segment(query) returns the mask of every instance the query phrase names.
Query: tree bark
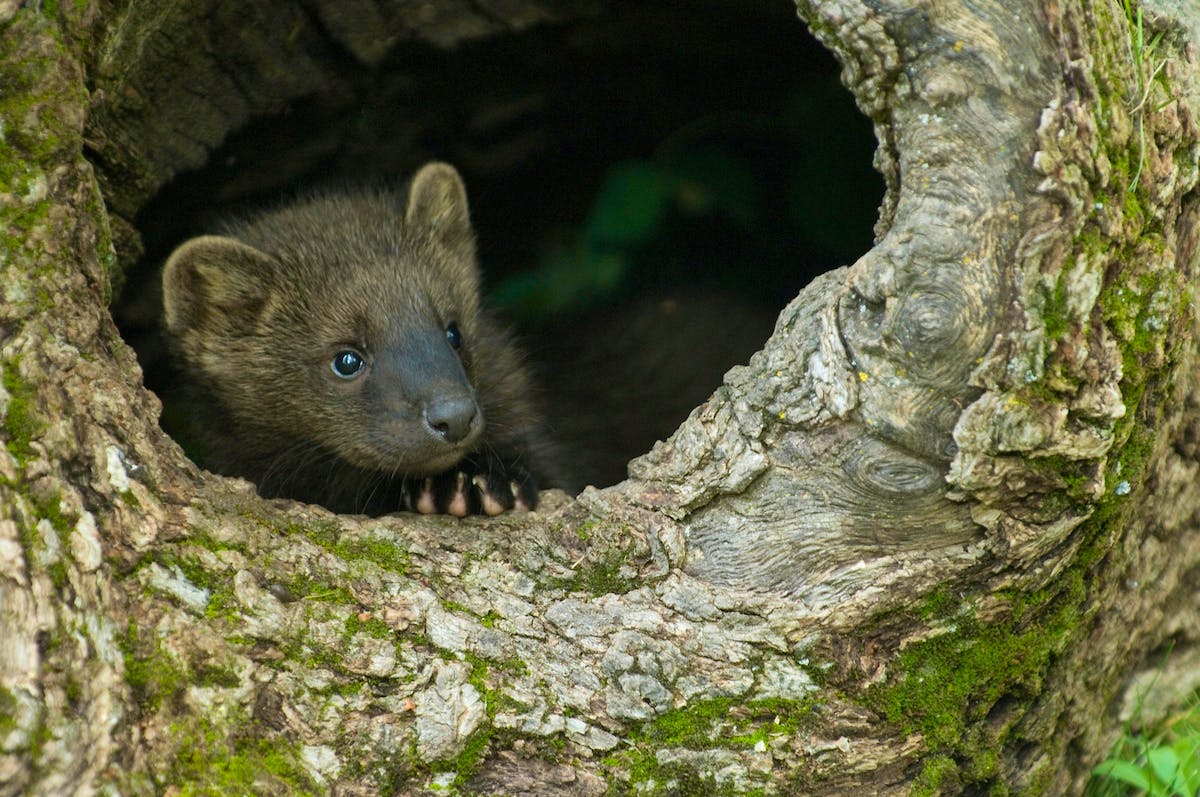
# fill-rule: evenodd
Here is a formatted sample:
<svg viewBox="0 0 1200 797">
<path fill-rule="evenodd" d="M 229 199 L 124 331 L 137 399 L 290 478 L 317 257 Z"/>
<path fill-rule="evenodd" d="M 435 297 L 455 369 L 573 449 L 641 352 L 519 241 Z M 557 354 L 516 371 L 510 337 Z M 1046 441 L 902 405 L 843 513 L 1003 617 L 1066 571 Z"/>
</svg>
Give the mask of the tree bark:
<svg viewBox="0 0 1200 797">
<path fill-rule="evenodd" d="M 251 485 L 201 472 L 156 425 L 158 406 L 106 311 L 120 247 L 136 250 L 135 214 L 174 173 L 197 164 L 245 120 L 334 82 L 346 57 L 365 67 L 411 39 L 443 45 L 593 10 L 594 3 L 268 2 L 237 8 L 215 1 L 175 5 L 0 2 L 0 209 L 6 226 L 0 265 L 0 417 L 0 794 L 119 793 L 557 794 L 684 793 L 849 794 L 1078 793 L 1167 646 L 1174 650 L 1159 679 L 1186 694 L 1200 684 L 1200 485 L 1200 400 L 1195 399 L 1200 12 L 1187 3 L 1153 0 L 1129 15 L 1119 2 L 800 2 L 800 17 L 841 62 L 844 82 L 877 128 L 877 165 L 888 183 L 874 247 L 854 264 L 817 278 L 781 314 L 773 336 L 670 439 L 631 465 L 631 480 L 572 499 L 551 495 L 537 513 L 473 521 L 396 515 L 372 520 L 255 496 Z"/>
</svg>

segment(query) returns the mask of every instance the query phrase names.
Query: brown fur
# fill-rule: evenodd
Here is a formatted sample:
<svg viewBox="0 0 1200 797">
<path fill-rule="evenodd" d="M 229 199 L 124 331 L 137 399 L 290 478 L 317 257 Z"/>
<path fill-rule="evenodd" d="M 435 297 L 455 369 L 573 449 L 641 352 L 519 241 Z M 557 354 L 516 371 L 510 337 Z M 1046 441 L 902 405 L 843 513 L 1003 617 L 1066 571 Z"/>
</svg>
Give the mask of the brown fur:
<svg viewBox="0 0 1200 797">
<path fill-rule="evenodd" d="M 647 296 L 613 307 L 602 308 L 539 335 L 542 383 L 555 400 L 546 406 L 556 439 L 570 451 L 572 474 L 585 484 L 610 485 L 626 478 L 628 460 L 648 451 L 656 441 L 668 438 L 693 409 L 712 395 L 730 366 L 746 362 L 771 334 L 778 311 L 715 288 L 692 288 L 658 296 Z"/>
<path fill-rule="evenodd" d="M 437 511 L 462 512 L 446 508 L 456 490 L 471 492 L 472 478 L 483 475 L 467 510 L 479 512 L 490 492 L 508 509 L 515 483 L 518 501 L 536 501 L 536 482 L 562 484 L 552 445 L 546 440 L 521 358 L 504 332 L 480 306 L 475 247 L 462 180 L 451 166 L 435 163 L 420 169 L 403 197 L 384 191 L 315 195 L 226 228 L 224 236 L 205 236 L 185 242 L 169 258 L 163 276 L 165 329 L 188 386 L 188 408 L 194 412 L 204 463 L 218 472 L 250 478 L 264 495 L 294 497 L 342 511 L 383 512 L 415 506 L 422 495 L 434 495 Z M 467 439 L 449 443 L 431 432 L 422 415 L 429 402 L 450 394 L 472 394 L 483 420 Z M 349 346 L 369 361 L 363 376 L 348 382 L 332 373 L 330 359 Z M 456 321 L 464 343 L 456 354 L 446 342 L 444 328 Z"/>
</svg>

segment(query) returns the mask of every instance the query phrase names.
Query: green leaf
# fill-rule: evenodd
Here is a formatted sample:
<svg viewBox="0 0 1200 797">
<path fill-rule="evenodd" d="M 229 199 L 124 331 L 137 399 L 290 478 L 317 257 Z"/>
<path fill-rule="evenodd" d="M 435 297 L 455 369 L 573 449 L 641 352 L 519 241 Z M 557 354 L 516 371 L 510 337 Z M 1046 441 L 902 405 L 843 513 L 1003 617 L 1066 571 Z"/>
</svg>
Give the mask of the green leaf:
<svg viewBox="0 0 1200 797">
<path fill-rule="evenodd" d="M 594 203 L 584 236 L 589 245 L 617 247 L 633 245 L 651 238 L 662 222 L 670 189 L 669 183 L 656 165 L 643 161 L 631 161 L 615 167 L 609 172 Z"/>
<path fill-rule="evenodd" d="M 1184 793 L 1190 797 L 1200 793 L 1200 733 L 1185 735 L 1176 740 L 1173 747 L 1180 761 L 1179 773 L 1183 781 Z"/>
<path fill-rule="evenodd" d="M 502 281 L 489 295 L 489 302 L 503 309 L 506 317 L 534 324 L 545 322 L 566 308 L 583 306 L 613 294 L 625 279 L 629 270 L 628 257 L 622 252 L 597 251 L 580 247 L 559 247 L 546 252 L 538 270 L 515 274 Z"/>
<path fill-rule="evenodd" d="M 1151 749 L 1147 753 L 1147 761 L 1156 778 L 1171 791 L 1175 791 L 1176 783 L 1178 779 L 1179 760 L 1174 750 L 1169 747 L 1162 746 Z M 1189 794 L 1183 797 L 1191 797 Z"/>
<path fill-rule="evenodd" d="M 1116 759 L 1108 759 L 1095 767 L 1092 772 L 1096 776 L 1110 778 L 1127 784 L 1147 792 L 1151 787 L 1151 780 L 1145 771 L 1127 761 Z"/>
</svg>

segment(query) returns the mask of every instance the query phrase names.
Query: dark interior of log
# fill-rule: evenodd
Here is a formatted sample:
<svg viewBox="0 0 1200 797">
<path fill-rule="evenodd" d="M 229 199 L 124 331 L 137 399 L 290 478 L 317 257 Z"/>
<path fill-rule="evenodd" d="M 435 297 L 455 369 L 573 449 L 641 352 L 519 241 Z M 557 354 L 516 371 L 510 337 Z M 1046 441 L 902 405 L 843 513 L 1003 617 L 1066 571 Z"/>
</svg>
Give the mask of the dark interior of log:
<svg viewBox="0 0 1200 797">
<path fill-rule="evenodd" d="M 816 274 L 852 261 L 869 247 L 883 184 L 870 165 L 875 144 L 870 125 L 837 81 L 837 64 L 805 29 L 786 2 L 623 4 L 601 15 L 468 42 L 448 50 L 410 41 L 395 45 L 377 66 L 366 67 L 348 55 L 331 59 L 325 90 L 285 103 L 231 132 L 201 168 L 177 173 L 131 218 L 141 245 L 127 248 L 127 286 L 113 313 L 143 361 L 148 386 L 159 390 L 167 377 L 154 339 L 156 271 L 172 248 L 220 218 L 314 185 L 365 180 L 399 184 L 422 162 L 437 158 L 455 163 L 467 183 L 490 299 L 517 329 L 548 387 L 555 423 L 584 465 L 585 483 L 611 484 L 623 477 L 625 462 L 671 432 L 688 411 L 711 393 L 728 367 L 745 361 L 769 334 L 779 308 Z M 123 179 L 119 169 L 101 162 L 102 179 L 111 187 Z"/>
</svg>

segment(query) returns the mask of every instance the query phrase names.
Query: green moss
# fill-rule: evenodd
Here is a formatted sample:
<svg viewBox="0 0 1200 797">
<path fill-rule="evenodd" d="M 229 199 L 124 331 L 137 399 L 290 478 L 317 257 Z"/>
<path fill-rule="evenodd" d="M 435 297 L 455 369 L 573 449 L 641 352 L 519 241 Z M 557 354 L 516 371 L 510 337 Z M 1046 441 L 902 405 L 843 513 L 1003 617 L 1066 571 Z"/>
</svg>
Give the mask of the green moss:
<svg viewBox="0 0 1200 797">
<path fill-rule="evenodd" d="M 639 586 L 635 579 L 622 576 L 620 572 L 628 559 L 628 554 L 624 552 L 614 552 L 599 562 L 585 568 L 579 575 L 579 584 L 592 595 L 619 594 L 635 589 Z"/>
<path fill-rule="evenodd" d="M 1147 106 L 1141 102 L 1148 79 L 1163 80 L 1154 70 L 1156 38 L 1146 40 L 1138 3 L 1126 2 L 1123 14 L 1097 14 L 1094 20 L 1098 42 L 1094 72 L 1099 87 L 1094 114 L 1111 172 L 1107 182 L 1093 181 L 1092 187 L 1097 208 L 1119 208 L 1124 223 L 1119 239 L 1102 229 L 1098 218 L 1089 219 L 1073 241 L 1075 254 L 1064 263 L 1053 289 L 1043 295 L 1043 320 L 1049 344 L 1068 333 L 1070 321 L 1065 312 L 1068 277 L 1082 262 L 1105 270 L 1105 281 L 1096 307 L 1120 348 L 1124 370 L 1120 386 L 1127 413 L 1113 425 L 1114 449 L 1108 463 L 1128 457 L 1123 449 L 1139 416 L 1138 409 L 1147 396 L 1147 386 L 1161 378 L 1165 366 L 1164 350 L 1170 330 L 1180 328 L 1181 310 L 1171 312 L 1155 305 L 1165 295 L 1178 295 L 1185 303 L 1188 292 L 1176 282 L 1180 277 L 1163 264 L 1166 244 L 1151 194 L 1154 187 L 1139 180 L 1145 153 L 1141 122 Z M 1077 489 L 1088 481 L 1085 477 L 1065 486 L 1070 500 L 1055 509 L 1089 510 L 1094 499 Z M 1079 388 L 1069 378 L 1043 398 L 1059 404 Z M 1130 119 L 1134 133 L 1118 140 L 1109 119 L 1117 114 Z M 1046 364 L 1046 372 L 1062 375 L 1052 354 Z M 1135 39 L 1132 48 L 1123 43 L 1132 31 Z M 1128 481 L 1128 476 L 1109 472 L 1120 480 Z"/>
<path fill-rule="evenodd" d="M 23 514 L 18 515 L 18 540 L 28 559 L 44 570 L 59 593 L 66 591 L 70 585 L 69 562 L 63 557 L 61 546 L 77 520 L 77 516 L 62 510 L 61 500 L 57 494 L 49 495 L 35 491 L 24 490 L 22 482 L 11 486 L 22 494 L 31 510 L 32 522 L 26 522 Z M 49 523 L 58 539 L 58 546 L 52 549 L 39 527 L 42 520 Z"/>
<path fill-rule="evenodd" d="M 1064 336 L 1070 328 L 1071 320 L 1067 310 L 1067 301 L 1068 295 L 1067 276 L 1075 265 L 1073 259 L 1064 265 L 1052 291 L 1045 295 L 1042 314 L 1046 337 L 1048 341 L 1054 341 Z"/>
<path fill-rule="evenodd" d="M 239 734 L 236 729 L 251 722 L 237 712 L 221 721 L 208 717 L 187 717 L 169 725 L 170 738 L 177 744 L 173 769 L 156 777 L 160 789 L 183 795 L 210 795 L 214 797 L 237 794 L 273 794 L 310 795 L 319 793 L 319 789 L 302 768 L 296 746 L 284 740 Z"/>
<path fill-rule="evenodd" d="M 32 524 L 20 523 L 18 526 L 18 542 L 25 553 L 27 559 L 33 560 L 33 554 L 41 549 L 42 543 L 37 534 L 36 526 Z"/>
<path fill-rule="evenodd" d="M 750 749 L 769 736 L 790 735 L 805 727 L 811 726 L 813 719 L 813 703 L 808 701 L 793 701 L 778 699 L 761 700 L 744 703 L 740 699 L 718 698 L 698 702 L 667 712 L 643 725 L 631 738 L 639 742 L 646 742 L 650 748 L 683 747 L 690 749 L 736 748 Z"/>
<path fill-rule="evenodd" d="M 57 168 L 80 158 L 83 143 L 75 115 L 61 113 L 64 107 L 87 108 L 87 98 L 83 86 L 64 77 L 72 73 L 58 63 L 66 52 L 56 23 L 38 12 L 35 4 L 24 4 L 4 26 L 0 39 L 0 195 L 8 199 L 0 204 L 0 259 L 3 288 L 9 301 L 24 305 L 11 326 L 18 327 L 29 316 L 53 307 L 61 269 L 72 267 L 62 258 L 48 257 L 39 249 L 44 236 L 32 233 L 47 222 L 52 202 L 48 196 L 49 176 Z M 19 359 L 2 363 L 4 389 L 10 396 L 2 430 L 6 446 L 22 468 L 32 453 L 31 442 L 43 432 L 46 425 L 34 409 L 33 390 L 19 379 Z"/>
<path fill-rule="evenodd" d="M 343 775 L 348 779 L 356 779 L 366 776 L 374 787 L 374 793 L 380 795 L 402 795 L 408 793 L 414 774 L 411 756 L 395 755 L 383 760 L 374 762 L 368 769 L 363 761 L 352 759 L 344 762 Z"/>
<path fill-rule="evenodd" d="M 408 569 L 410 562 L 409 551 L 393 541 L 375 537 L 343 538 L 341 526 L 334 521 L 314 520 L 304 524 L 291 523 L 286 526 L 286 533 L 305 537 L 315 544 L 346 561 L 369 561 L 388 571 L 403 575 Z"/>
<path fill-rule="evenodd" d="M 36 416 L 32 409 L 33 388 L 21 380 L 18 374 L 20 359 L 16 358 L 3 364 L 3 384 L 9 399 L 4 421 L 7 448 L 17 461 L 19 466 L 23 468 L 31 453 L 31 443 L 34 438 L 41 434 L 45 427 L 44 422 Z"/>
<path fill-rule="evenodd" d="M 74 673 L 69 672 L 64 674 L 63 691 L 69 708 L 76 711 L 80 706 L 83 695 L 83 686 Z"/>
<path fill-rule="evenodd" d="M 18 705 L 17 697 L 9 690 L 0 685 L 0 740 L 18 727 L 16 716 Z"/>
<path fill-rule="evenodd" d="M 623 594 L 644 585 L 633 577 L 622 575 L 621 571 L 626 565 L 630 557 L 629 551 L 621 550 L 609 550 L 599 562 L 588 560 L 581 564 L 570 578 L 548 578 L 544 585 L 547 589 L 553 589 L 567 591 L 583 591 L 595 596 L 602 596 L 608 594 Z"/>
<path fill-rule="evenodd" d="M 606 763 L 617 759 L 623 776 L 611 780 L 605 793 L 606 797 L 631 794 L 662 794 L 674 797 L 743 797 L 765 793 L 761 787 L 739 792 L 729 783 L 719 784 L 714 773 L 701 772 L 680 763 L 662 764 L 652 755 L 630 753 L 606 759 Z"/>
<path fill-rule="evenodd" d="M 529 674 L 529 669 L 528 664 L 522 659 L 515 656 L 504 659 L 492 660 L 492 664 L 495 668 L 513 675 L 525 675 Z"/>
<path fill-rule="evenodd" d="M 948 617 L 959 607 L 960 603 L 947 588 L 941 588 L 928 595 L 917 608 L 918 616 L 926 620 L 934 618 Z"/>
<path fill-rule="evenodd" d="M 698 702 L 685 708 L 673 710 L 655 719 L 642 729 L 641 737 L 660 746 L 685 746 L 693 749 L 712 747 L 715 740 L 720 734 L 718 724 L 727 720 L 730 710 L 736 703 L 731 697 Z"/>
<path fill-rule="evenodd" d="M 408 569 L 410 562 L 409 552 L 392 541 L 375 538 L 361 538 L 339 541 L 333 548 L 334 553 L 346 560 L 364 560 L 372 562 L 391 572 L 403 575 Z"/>
<path fill-rule="evenodd" d="M 914 786 L 914 794 L 932 794 L 962 791 L 962 787 L 988 787 L 1002 785 L 995 781 L 1000 762 L 996 751 L 1013 742 L 1013 723 L 989 722 L 993 710 L 1010 700 L 1017 706 L 1040 692 L 1043 681 L 1061 651 L 1071 644 L 1082 616 L 1081 607 L 1087 598 L 1084 566 L 1077 565 L 1049 587 L 1031 594 L 1014 590 L 998 595 L 1010 601 L 1010 614 L 988 622 L 980 621 L 964 602 L 950 602 L 936 594 L 937 611 L 924 611 L 923 616 L 937 618 L 943 632 L 909 645 L 899 654 L 892 678 L 867 690 L 866 703 L 907 737 L 920 735 L 929 754 Z"/>
<path fill-rule="evenodd" d="M 383 621 L 373 616 L 369 616 L 365 619 L 355 612 L 351 612 L 345 619 L 345 630 L 348 637 L 361 633 L 373 638 L 384 639 L 391 639 L 394 635 L 393 630 Z"/>
<path fill-rule="evenodd" d="M 331 683 L 322 689 L 313 689 L 314 694 L 321 694 L 338 695 L 344 697 L 348 697 L 361 694 L 367 686 L 367 680 L 361 679 L 355 679 Z M 382 687 L 389 688 L 393 685 L 389 682 L 385 682 Z"/>
<path fill-rule="evenodd" d="M 790 737 L 815 724 L 814 713 L 815 701 L 798 701 L 775 699 L 744 702 L 740 699 L 719 698 L 701 701 L 665 713 L 627 734 L 631 747 L 613 753 L 602 761 L 609 774 L 609 794 L 624 794 L 632 789 L 641 792 L 691 796 L 733 794 L 730 784 L 718 784 L 713 774 L 698 772 L 684 766 L 660 764 L 656 753 L 660 750 L 676 747 L 692 750 L 710 750 L 717 749 L 750 750 L 760 743 L 769 743 L 772 739 Z"/>
<path fill-rule="evenodd" d="M 179 556 L 163 551 L 158 551 L 152 557 L 167 569 L 178 568 L 191 584 L 212 593 L 225 588 L 225 584 L 222 578 L 203 563 L 186 556 Z"/>
<path fill-rule="evenodd" d="M 295 536 L 304 536 L 316 545 L 332 552 L 336 547 L 338 538 L 341 532 L 341 527 L 334 521 L 314 520 L 305 524 L 289 523 L 286 528 L 286 533 Z"/>
<path fill-rule="evenodd" d="M 61 498 L 57 495 L 41 498 L 31 495 L 36 516 L 40 519 L 46 519 L 60 535 L 65 536 L 72 528 L 79 518 L 74 515 L 69 516 L 62 511 Z"/>
<path fill-rule="evenodd" d="M 241 608 L 233 592 L 229 577 L 214 570 L 212 565 L 196 560 L 184 552 L 173 554 L 164 550 L 155 552 L 151 558 L 169 570 L 177 568 L 192 585 L 207 591 L 209 597 L 205 609 L 205 616 L 210 619 L 233 619 L 241 617 Z"/>
<path fill-rule="evenodd" d="M 1169 399 L 1176 354 L 1172 347 L 1183 344 L 1188 292 L 1167 264 L 1164 239 L 1151 193 L 1155 187 L 1139 177 L 1143 156 L 1137 118 L 1129 140 L 1116 140 L 1110 118 L 1127 114 L 1137 101 L 1128 94 L 1128 52 L 1122 43 L 1124 19 L 1110 10 L 1096 16 L 1097 38 L 1095 73 L 1100 86 L 1095 117 L 1112 174 L 1107 182 L 1091 185 L 1098 209 L 1119 211 L 1124 228 L 1116 239 L 1102 228 L 1098 217 L 1087 221 L 1073 243 L 1074 254 L 1039 298 L 1048 351 L 1043 380 L 1013 391 L 1017 399 L 1062 405 L 1074 398 L 1080 386 L 1055 343 L 1078 334 L 1077 324 L 1090 321 L 1070 314 L 1068 289 L 1082 264 L 1101 270 L 1105 278 L 1091 319 L 1101 319 L 1119 348 L 1122 362 L 1121 395 L 1127 413 L 1114 422 L 1076 417 L 1073 422 L 1092 424 L 1114 441 L 1107 457 L 1081 462 L 1058 456 L 1026 460 L 1045 486 L 1038 517 L 1058 517 L 1071 513 L 1089 516 L 1072 535 L 1081 542 L 1074 559 L 1049 586 L 1033 591 L 1012 590 L 999 596 L 1008 600 L 1010 612 L 990 612 L 986 622 L 963 608 L 968 605 L 936 592 L 918 612 L 937 634 L 906 646 L 890 667 L 888 682 L 870 688 L 865 701 L 906 736 L 921 735 L 927 751 L 912 793 L 1008 793 L 998 777 L 998 750 L 1029 742 L 1054 745 L 1058 740 L 1020 738 L 1020 709 L 1038 694 L 1060 651 L 1083 635 L 1091 621 L 1090 583 L 1107 583 L 1094 572 L 1104 566 L 1143 478 L 1154 447 L 1164 405 Z M 1092 490 L 1102 476 L 1106 494 L 1098 500 Z M 1031 785 L 1045 780 L 1046 772 L 1027 773 Z M 1002 708 L 1009 700 L 1016 710 L 1010 713 Z"/>
<path fill-rule="evenodd" d="M 612 782 L 605 793 L 606 797 L 633 793 L 642 794 L 664 794 L 673 797 L 752 797 L 765 794 L 765 790 L 760 787 L 742 791 L 736 790 L 731 783 L 719 783 L 714 773 L 699 772 L 682 764 L 661 765 L 654 761 L 647 761 L 645 766 L 630 771 L 629 781 Z"/>
<path fill-rule="evenodd" d="M 899 688 L 879 687 L 878 696 L 884 715 L 911 731 L 921 731 L 937 748 L 945 748 L 958 741 L 967 723 L 984 715 L 1002 697 L 1011 693 L 1036 692 L 1050 659 L 1066 645 L 1076 620 L 1074 609 L 1083 596 L 1081 582 L 1068 577 L 1069 588 L 1059 595 L 1051 615 L 1035 617 L 1015 599 L 1012 619 L 983 625 L 973 618 L 961 618 L 953 631 L 911 645 L 900 654 L 905 683 Z M 1023 626 L 1017 617 L 1026 616 L 1031 622 Z"/>
<path fill-rule="evenodd" d="M 42 759 L 45 746 L 53 740 L 53 733 L 49 725 L 46 721 L 45 714 L 40 714 L 36 721 L 37 723 L 32 730 L 31 738 L 28 750 L 28 760 L 35 762 L 35 767 Z"/>
<path fill-rule="evenodd" d="M 309 601 L 339 604 L 357 605 L 357 601 L 347 588 L 335 585 L 330 585 L 314 581 L 304 576 L 299 576 L 288 583 L 293 588 L 297 588 L 305 591 L 292 593 L 299 597 Z"/>
<path fill-rule="evenodd" d="M 492 683 L 503 683 L 506 678 L 493 676 L 491 670 L 495 668 L 511 674 L 525 674 L 528 666 L 514 659 L 496 662 L 486 660 L 468 651 L 460 658 L 472 667 L 467 681 L 476 689 L 484 703 L 487 719 L 470 735 L 457 755 L 451 758 L 429 763 L 430 773 L 456 773 L 450 789 L 455 790 L 468 782 L 494 745 L 505 747 L 518 738 L 526 740 L 529 754 L 550 748 L 554 745 L 546 739 L 496 727 L 495 718 L 498 712 L 526 712 L 531 708 L 512 698 Z M 445 652 L 449 659 L 459 659 L 454 653 Z"/>
<path fill-rule="evenodd" d="M 490 720 L 494 713 L 489 712 L 489 720 L 469 736 L 461 751 L 454 759 L 434 766 L 434 772 L 445 772 L 452 771 L 456 773 L 454 785 L 461 786 L 472 776 L 479 765 L 484 759 L 496 732 Z"/>
<path fill-rule="evenodd" d="M 478 692 L 484 702 L 487 718 L 468 738 L 460 752 L 454 758 L 433 762 L 430 767 L 433 773 L 455 772 L 454 787 L 460 786 L 468 780 L 485 757 L 490 743 L 496 733 L 494 718 L 497 711 L 499 692 L 488 685 L 488 666 L 484 660 L 468 652 L 464 656 L 464 660 L 471 664 L 472 670 L 467 680 Z"/>
<path fill-rule="evenodd" d="M 198 685 L 225 688 L 229 689 L 238 687 L 242 684 L 242 680 L 238 673 L 232 669 L 210 661 L 205 661 L 194 666 L 194 683 Z"/>
<path fill-rule="evenodd" d="M 135 622 L 131 619 L 124 634 L 117 640 L 123 653 L 126 684 L 130 686 L 137 704 L 143 711 L 153 713 L 185 687 L 189 681 L 189 673 L 185 665 L 164 648 L 161 639 L 156 635 L 148 638 L 140 636 Z"/>
<path fill-rule="evenodd" d="M 64 105 L 83 109 L 88 104 L 83 85 L 64 80 L 58 61 L 67 52 L 58 25 L 28 4 L 8 22 L 0 39 L 0 119 L 5 120 L 4 134 L 0 139 L 0 192 L 18 200 L 0 204 L 0 230 L 5 231 L 0 243 L 0 262 L 19 264 L 30 261 L 37 237 L 28 234 L 46 219 L 52 202 L 39 196 L 45 189 L 48 175 L 60 164 L 77 159 L 82 151 L 81 133 L 71 115 L 60 113 Z M 48 301 L 53 304 L 53 284 L 47 280 L 44 284 L 26 283 L 33 310 Z M 40 257 L 51 276 L 62 267 L 60 262 Z"/>
<path fill-rule="evenodd" d="M 921 771 L 913 782 L 910 793 L 910 797 L 931 797 L 935 795 L 960 792 L 961 788 L 958 776 L 958 767 L 953 760 L 945 756 L 935 756 L 925 760 Z"/>
<path fill-rule="evenodd" d="M 926 620 L 938 620 L 950 628 L 946 633 L 909 645 L 900 654 L 893 679 L 870 690 L 866 702 L 907 735 L 921 733 L 930 754 L 913 793 L 944 793 L 945 785 L 959 782 L 1006 795 L 1004 784 L 995 780 L 999 765 L 997 749 L 1021 742 L 1014 734 L 1015 721 L 989 730 L 988 715 L 1001 701 L 1011 697 L 1017 705 L 1040 690 L 1043 678 L 1054 665 L 1057 654 L 1080 634 L 1080 624 L 1088 618 L 1089 585 L 1094 579 L 1093 569 L 1101 565 L 1132 504 L 1110 490 L 1075 533 L 1084 541 L 1074 561 L 1054 583 L 1035 591 L 1014 590 L 998 593 L 1010 601 L 1010 615 L 984 624 L 941 591 L 932 594 L 917 612 Z M 1161 368 L 1148 376 L 1138 393 L 1137 410 L 1124 423 L 1125 438 L 1109 459 L 1108 484 L 1118 476 L 1139 485 L 1151 453 L 1169 371 Z"/>
<path fill-rule="evenodd" d="M 218 540 L 204 533 L 196 533 L 188 538 L 189 542 L 197 545 L 215 553 L 219 554 L 224 551 L 235 551 L 244 555 L 250 555 L 250 549 L 243 543 Z"/>
<path fill-rule="evenodd" d="M 68 569 L 65 562 L 60 559 L 57 559 L 48 565 L 46 571 L 56 589 L 59 593 L 63 593 L 70 586 L 70 577 Z"/>
<path fill-rule="evenodd" d="M 578 525 L 575 530 L 576 535 L 579 539 L 584 541 L 588 540 L 598 524 L 596 520 L 588 520 Z"/>
<path fill-rule="evenodd" d="M 342 653 L 339 649 L 327 647 L 307 646 L 302 643 L 292 646 L 287 646 L 284 650 L 286 658 L 301 662 L 307 669 L 325 669 L 343 676 L 349 675 L 341 666 L 343 660 Z"/>
<path fill-rule="evenodd" d="M 463 614 L 471 616 L 475 614 L 465 605 L 449 599 L 442 599 L 440 602 L 442 607 L 446 612 L 451 613 Z"/>
</svg>

